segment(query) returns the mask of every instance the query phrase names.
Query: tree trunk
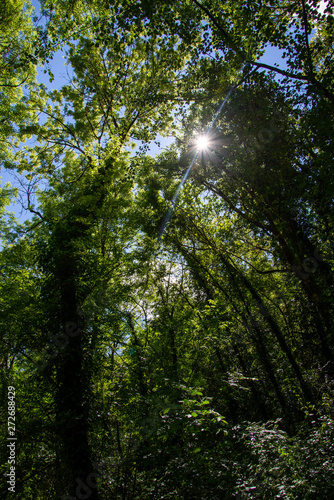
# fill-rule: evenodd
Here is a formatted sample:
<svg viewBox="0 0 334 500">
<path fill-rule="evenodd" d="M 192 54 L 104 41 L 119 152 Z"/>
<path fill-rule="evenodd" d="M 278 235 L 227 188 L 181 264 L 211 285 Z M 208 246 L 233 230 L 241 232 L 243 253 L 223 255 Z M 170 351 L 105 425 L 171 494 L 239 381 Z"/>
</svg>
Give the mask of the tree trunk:
<svg viewBox="0 0 334 500">
<path fill-rule="evenodd" d="M 76 284 L 76 263 L 69 244 L 64 250 L 59 252 L 55 270 L 56 278 L 60 288 L 60 301 L 61 321 L 64 345 L 59 351 L 56 360 L 57 376 L 56 415 L 56 431 L 60 447 L 60 483 L 66 494 L 61 498 L 75 498 L 94 500 L 98 500 L 98 494 L 96 482 L 97 474 L 92 462 L 90 446 L 88 440 L 89 421 L 89 403 L 90 371 L 85 364 L 85 336 L 84 329 L 80 328 L 80 319 L 78 314 Z"/>
</svg>

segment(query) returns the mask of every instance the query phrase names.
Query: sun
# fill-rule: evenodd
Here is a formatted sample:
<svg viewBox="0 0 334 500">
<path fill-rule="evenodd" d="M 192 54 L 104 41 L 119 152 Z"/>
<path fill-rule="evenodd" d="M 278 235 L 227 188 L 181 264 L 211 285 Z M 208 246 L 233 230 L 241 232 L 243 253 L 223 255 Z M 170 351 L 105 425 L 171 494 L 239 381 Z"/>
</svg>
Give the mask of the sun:
<svg viewBox="0 0 334 500">
<path fill-rule="evenodd" d="M 207 149 L 209 146 L 210 141 L 209 140 L 207 136 L 208 135 L 200 135 L 196 140 L 196 146 L 199 151 L 203 151 Z"/>
</svg>

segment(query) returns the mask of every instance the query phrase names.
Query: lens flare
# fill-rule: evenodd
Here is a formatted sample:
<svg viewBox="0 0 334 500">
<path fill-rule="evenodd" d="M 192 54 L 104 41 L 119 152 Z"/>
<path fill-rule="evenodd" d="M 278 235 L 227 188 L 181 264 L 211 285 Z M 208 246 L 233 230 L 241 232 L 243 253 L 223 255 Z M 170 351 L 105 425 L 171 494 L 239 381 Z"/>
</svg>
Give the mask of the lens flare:
<svg viewBox="0 0 334 500">
<path fill-rule="evenodd" d="M 161 228 L 159 232 L 159 239 L 162 236 L 167 226 L 171 219 L 179 196 L 182 188 L 186 181 L 189 174 L 199 155 L 200 151 L 202 151 L 209 146 L 208 134 L 209 134 L 219 115 L 233 90 L 235 90 L 236 86 L 234 87 L 230 87 L 224 99 L 216 113 L 213 118 L 210 125 L 207 130 L 206 134 L 199 137 L 199 145 L 197 142 L 197 149 L 191 162 L 184 175 L 182 180 L 177 189 L 174 195 L 172 200 L 171 205 L 163 221 Z"/>
<path fill-rule="evenodd" d="M 207 149 L 209 146 L 209 140 L 206 134 L 201 136 L 199 136 L 196 141 L 196 146 L 199 151 L 203 151 Z"/>
</svg>

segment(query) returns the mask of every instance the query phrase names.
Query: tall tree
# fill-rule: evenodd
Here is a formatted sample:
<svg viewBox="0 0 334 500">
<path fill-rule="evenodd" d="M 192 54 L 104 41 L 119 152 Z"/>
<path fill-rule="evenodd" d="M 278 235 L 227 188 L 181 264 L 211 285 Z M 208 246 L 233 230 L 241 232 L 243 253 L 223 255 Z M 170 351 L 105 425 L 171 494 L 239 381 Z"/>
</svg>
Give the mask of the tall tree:
<svg viewBox="0 0 334 500">
<path fill-rule="evenodd" d="M 44 113 L 46 121 L 21 127 L 21 141 L 34 134 L 39 144 L 22 147 L 14 161 L 19 171 L 27 170 L 47 183 L 47 187 L 40 193 L 38 209 L 29 203 L 29 209 L 35 214 L 37 262 L 45 278 L 42 290 L 47 317 L 45 324 L 53 354 L 46 362 L 54 366 L 53 374 L 57 389 L 54 400 L 55 408 L 54 431 L 59 440 L 56 449 L 59 468 L 56 492 L 60 494 L 78 495 L 82 488 L 91 488 L 91 498 L 98 498 L 95 482 L 96 469 L 88 440 L 91 398 L 90 394 L 91 366 L 97 332 L 96 325 L 90 325 L 82 311 L 84 302 L 95 287 L 104 286 L 120 272 L 131 232 L 124 224 L 131 203 L 133 178 L 128 152 L 124 149 L 134 139 L 148 141 L 155 138 L 157 131 L 163 132 L 172 121 L 170 103 L 156 99 L 155 92 L 166 85 L 180 67 L 181 57 L 174 59 L 168 55 L 173 49 L 173 41 L 160 39 L 147 41 L 142 37 L 135 39 L 132 30 L 112 32 L 110 24 L 110 32 L 100 44 L 93 41 L 91 31 L 81 35 L 77 44 L 70 49 L 68 57 L 74 72 L 73 82 L 60 90 L 49 93 L 37 86 L 27 99 L 27 109 L 32 113 Z"/>
</svg>

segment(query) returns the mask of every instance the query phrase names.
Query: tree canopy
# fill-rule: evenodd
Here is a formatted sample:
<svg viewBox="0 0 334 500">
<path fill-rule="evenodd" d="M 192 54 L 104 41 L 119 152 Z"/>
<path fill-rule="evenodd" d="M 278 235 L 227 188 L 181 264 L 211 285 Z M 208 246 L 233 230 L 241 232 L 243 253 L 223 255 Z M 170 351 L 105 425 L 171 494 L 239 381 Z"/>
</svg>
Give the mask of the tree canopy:
<svg viewBox="0 0 334 500">
<path fill-rule="evenodd" d="M 5 499 L 14 492 L 21 498 L 68 500 L 137 499 L 330 498 L 334 487 L 333 412 L 334 339 L 333 306 L 333 123 L 334 98 L 333 77 L 334 11 L 328 2 L 178 0 L 174 2 L 154 1 L 40 0 L 41 18 L 36 18 L 30 2 L 6 0 L 0 19 L 0 168 L 16 173 L 18 186 L 5 185 L 0 192 L 1 382 L 2 422 L 0 491 Z M 14 406 L 17 444 L 13 469 L 9 469 L 8 428 Z M 5 208 L 16 195 L 31 218 L 19 222 Z M 68 68 L 67 79 L 61 82 L 52 57 L 62 53 Z M 275 47 L 281 56 L 270 64 L 263 62 L 263 54 Z M 50 76 L 49 86 L 38 82 L 40 67 Z M 15 388 L 15 402 L 8 406 L 8 391 Z M 163 137 L 170 137 L 169 147 L 158 147 Z M 9 470 L 15 477 L 14 490 L 9 489 Z M 207 144 L 198 145 L 199 136 L 205 136 Z"/>
</svg>

